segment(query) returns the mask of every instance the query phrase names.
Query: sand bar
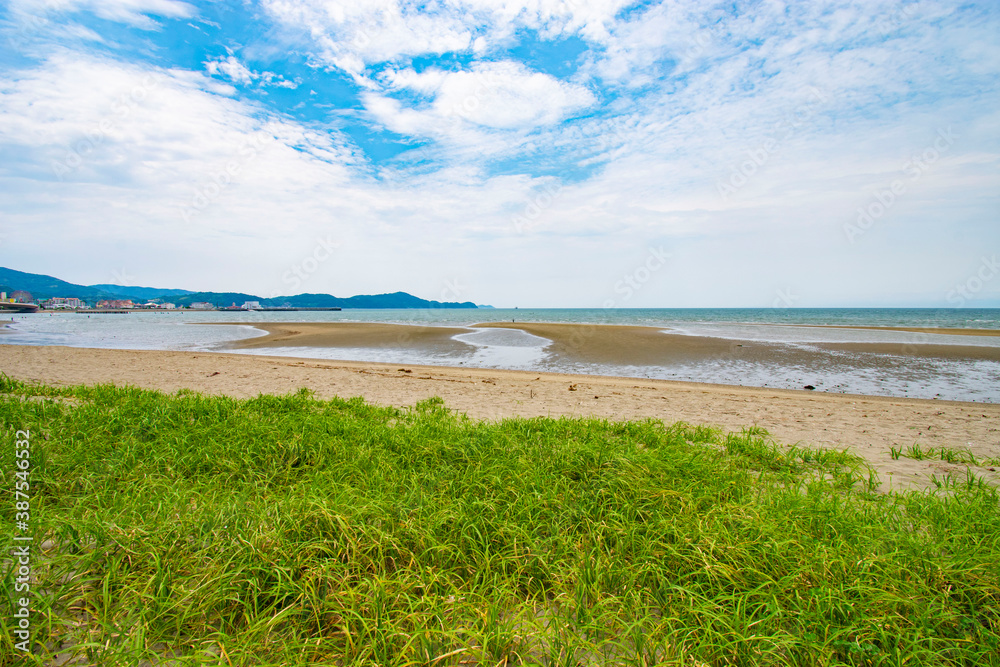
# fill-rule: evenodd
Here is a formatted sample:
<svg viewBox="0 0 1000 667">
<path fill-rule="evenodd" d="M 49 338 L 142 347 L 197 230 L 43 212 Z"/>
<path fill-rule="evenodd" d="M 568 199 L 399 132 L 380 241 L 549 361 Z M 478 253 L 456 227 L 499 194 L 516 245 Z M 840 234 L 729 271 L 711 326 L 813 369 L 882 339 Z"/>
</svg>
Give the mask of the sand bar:
<svg viewBox="0 0 1000 667">
<path fill-rule="evenodd" d="M 517 329 L 553 341 L 548 350 L 550 354 L 599 363 L 617 363 L 642 365 L 692 360 L 729 353 L 731 342 L 721 339 L 665 334 L 661 328 L 636 326 L 514 323 L 496 323 L 476 324 L 474 328 L 432 327 L 396 324 L 327 322 L 323 323 L 253 323 L 254 327 L 268 332 L 267 336 L 247 339 L 230 344 L 233 349 L 250 349 L 268 347 L 378 347 L 417 348 L 458 353 L 475 350 L 473 345 L 450 339 L 455 335 L 470 332 L 477 328 L 498 328 Z"/>
<path fill-rule="evenodd" d="M 497 328 L 516 329 L 552 341 L 546 350 L 554 360 L 633 366 L 658 366 L 718 359 L 737 359 L 754 362 L 772 361 L 821 369 L 832 361 L 824 350 L 951 359 L 989 360 L 1000 361 L 1000 347 L 899 343 L 819 343 L 810 345 L 811 349 L 768 342 L 736 341 L 722 338 L 694 336 L 668 333 L 661 327 L 556 323 L 520 323 L 493 322 L 474 324 L 473 328 Z M 469 355 L 475 350 L 472 345 L 451 339 L 457 334 L 470 333 L 468 328 L 403 325 L 399 324 L 326 322 L 322 323 L 253 323 L 254 327 L 268 332 L 267 336 L 247 339 L 231 344 L 232 349 L 248 349 L 272 347 L 333 347 L 418 349 L 453 355 Z"/>
<path fill-rule="evenodd" d="M 432 396 L 441 396 L 449 407 L 475 418 L 496 419 L 513 416 L 594 416 L 617 420 L 650 418 L 719 426 L 730 431 L 755 424 L 766 428 L 781 443 L 850 449 L 869 460 L 879 473 L 885 489 L 928 486 L 931 474 L 965 475 L 965 467 L 936 460 L 891 459 L 890 448 L 913 445 L 968 449 L 979 458 L 1000 458 L 1000 405 L 876 397 L 596 376 L 310 360 L 219 353 L 115 350 L 35 346 L 0 345 L 0 368 L 11 378 L 55 384 L 88 384 L 104 382 L 173 391 L 183 388 L 214 394 L 248 397 L 264 393 L 288 393 L 307 386 L 321 397 L 361 396 L 372 403 L 405 407 Z M 1000 483 L 997 465 L 974 470 L 995 483 Z"/>
<path fill-rule="evenodd" d="M 322 347 L 420 349 L 444 353 L 467 354 L 475 350 L 473 345 L 451 339 L 455 335 L 469 332 L 467 328 L 402 325 L 395 324 L 342 322 L 326 323 L 305 322 L 301 323 L 251 323 L 254 328 L 266 331 L 268 335 L 242 340 L 231 344 L 232 349 L 244 349 L 286 347 Z M 244 321 L 218 324 L 247 325 Z"/>
<path fill-rule="evenodd" d="M 595 363 L 629 365 L 661 365 L 686 362 L 731 354 L 732 342 L 724 339 L 664 333 L 663 327 L 620 325 L 598 325 L 559 323 L 517 323 L 493 322 L 476 324 L 475 328 L 501 328 L 516 329 L 552 341 L 547 350 L 553 357 Z"/>
<path fill-rule="evenodd" d="M 553 355 L 580 361 L 629 365 L 657 365 L 714 358 L 736 358 L 756 362 L 774 360 L 783 363 L 822 367 L 830 360 L 823 350 L 832 350 L 889 355 L 1000 361 L 1000 345 L 995 347 L 918 343 L 810 343 L 811 350 L 769 342 L 736 340 L 665 333 L 661 327 L 548 323 L 481 323 L 473 326 L 482 328 L 489 327 L 515 328 L 553 341 L 550 351 Z"/>
</svg>

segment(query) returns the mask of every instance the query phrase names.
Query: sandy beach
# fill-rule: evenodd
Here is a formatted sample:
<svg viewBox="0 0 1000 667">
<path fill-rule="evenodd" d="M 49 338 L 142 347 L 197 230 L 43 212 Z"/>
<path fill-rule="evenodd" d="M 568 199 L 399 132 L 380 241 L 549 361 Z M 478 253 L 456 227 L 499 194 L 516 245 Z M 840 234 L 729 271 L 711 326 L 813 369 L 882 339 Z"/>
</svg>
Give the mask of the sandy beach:
<svg viewBox="0 0 1000 667">
<path fill-rule="evenodd" d="M 264 393 L 288 393 L 305 386 L 321 397 L 363 397 L 369 402 L 403 407 L 432 396 L 442 396 L 448 407 L 478 419 L 500 419 L 513 416 L 594 416 L 617 420 L 653 418 L 669 423 L 677 421 L 718 426 L 729 431 L 755 425 L 765 428 L 781 443 L 848 449 L 867 459 L 879 473 L 884 488 L 926 487 L 932 475 L 965 475 L 965 466 L 934 460 L 891 459 L 890 449 L 914 445 L 968 449 L 978 458 L 1000 458 L 1000 405 L 847 395 L 583 375 L 325 361 L 219 353 L 114 350 L 40 346 L 1 346 L 0 367 L 11 378 L 62 385 L 112 382 L 172 392 L 184 388 L 212 394 L 248 397 Z M 999 484 L 1000 474 L 988 466 L 974 471 Z"/>
</svg>

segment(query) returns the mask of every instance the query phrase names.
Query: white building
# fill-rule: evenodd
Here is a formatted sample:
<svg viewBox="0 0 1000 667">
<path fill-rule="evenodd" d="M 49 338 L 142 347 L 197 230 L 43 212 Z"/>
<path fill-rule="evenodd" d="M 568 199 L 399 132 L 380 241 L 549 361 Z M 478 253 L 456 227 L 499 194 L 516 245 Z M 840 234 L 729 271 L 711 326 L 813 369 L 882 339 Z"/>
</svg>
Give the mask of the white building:
<svg viewBox="0 0 1000 667">
<path fill-rule="evenodd" d="M 47 308 L 58 309 L 77 309 L 82 308 L 86 305 L 78 298 L 70 297 L 53 297 L 47 301 L 45 305 Z"/>
<path fill-rule="evenodd" d="M 262 310 L 262 308 L 258 301 L 246 301 L 241 307 L 241 309 L 246 310 Z"/>
</svg>

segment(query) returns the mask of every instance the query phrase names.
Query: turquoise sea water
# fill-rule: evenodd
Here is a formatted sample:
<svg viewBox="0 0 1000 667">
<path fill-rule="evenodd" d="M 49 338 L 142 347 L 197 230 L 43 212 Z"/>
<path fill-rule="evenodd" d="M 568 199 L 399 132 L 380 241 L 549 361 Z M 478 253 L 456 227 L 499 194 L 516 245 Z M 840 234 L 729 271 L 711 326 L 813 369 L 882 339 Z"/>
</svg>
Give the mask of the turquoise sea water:
<svg viewBox="0 0 1000 667">
<path fill-rule="evenodd" d="M 339 321 L 411 323 L 449 325 L 469 325 L 480 322 L 517 320 L 527 322 L 555 322 L 657 326 L 675 324 L 762 324 L 965 328 L 1000 329 L 1000 309 L 827 308 L 737 308 L 632 309 L 416 309 L 273 312 L 228 311 L 156 313 L 132 313 L 123 317 L 145 319 L 181 316 L 185 322 L 246 320 L 251 321 Z M 89 319 L 85 314 L 65 313 L 41 313 L 34 316 L 14 316 L 19 320 L 30 317 L 64 317 Z M 101 315 L 105 318 L 117 316 Z"/>
<path fill-rule="evenodd" d="M 658 309 L 596 309 L 512 309 L 380 311 L 345 311 L 330 314 L 338 319 L 349 319 L 357 321 L 414 322 L 468 324 L 487 321 L 557 322 L 656 326 L 682 323 L 693 324 L 736 324 L 740 323 L 854 326 L 890 326 L 1000 329 L 1000 309 L 880 309 L 808 308 Z"/>
<path fill-rule="evenodd" d="M 671 333 L 715 337 L 733 341 L 733 350 L 746 341 L 788 349 L 815 352 L 820 344 L 877 342 L 899 346 L 900 354 L 884 354 L 823 351 L 821 362 L 806 364 L 775 361 L 750 361 L 736 353 L 717 358 L 673 365 L 624 366 L 557 359 L 545 352 L 549 341 L 513 329 L 471 330 L 456 337 L 469 346 L 461 355 L 395 348 L 267 348 L 244 353 L 330 359 L 513 369 L 639 377 L 799 389 L 808 384 L 821 391 L 958 400 L 1000 402 L 1000 362 L 920 357 L 902 353 L 909 346 L 931 344 L 1000 347 L 1000 337 L 948 335 L 948 328 L 1000 329 L 1000 309 L 775 309 L 504 309 L 350 310 L 326 312 L 196 312 L 108 314 L 48 313 L 17 315 L 0 336 L 0 344 L 61 345 L 102 348 L 225 351 L 229 342 L 265 333 L 252 325 L 267 322 L 379 322 L 436 326 L 469 327 L 480 322 L 551 322 L 655 326 Z M 824 327 L 870 326 L 939 328 L 940 334 Z M 235 326 L 198 326 L 209 322 L 241 322 Z"/>
</svg>

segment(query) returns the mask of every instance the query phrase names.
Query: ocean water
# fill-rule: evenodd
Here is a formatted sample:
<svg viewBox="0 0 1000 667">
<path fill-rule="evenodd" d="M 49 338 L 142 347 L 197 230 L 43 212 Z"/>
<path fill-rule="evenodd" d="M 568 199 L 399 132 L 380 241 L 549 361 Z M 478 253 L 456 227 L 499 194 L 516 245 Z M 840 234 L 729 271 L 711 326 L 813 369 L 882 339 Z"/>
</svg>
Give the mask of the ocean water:
<svg viewBox="0 0 1000 667">
<path fill-rule="evenodd" d="M 55 345 L 105 348 L 222 351 L 234 340 L 265 334 L 253 323 L 302 321 L 323 322 L 375 322 L 463 327 L 482 322 L 552 322 L 656 326 L 672 333 L 769 344 L 816 352 L 818 344 L 876 342 L 903 345 L 945 344 L 1000 347 L 1000 337 L 974 336 L 823 327 L 867 326 L 1000 329 L 1000 309 L 795 309 L 557 309 L 355 310 L 308 312 L 193 312 L 112 314 L 46 313 L 12 316 L 13 321 L 0 336 L 0 344 Z M 565 361 L 551 357 L 545 350 L 550 341 L 513 329 L 470 330 L 455 337 L 471 346 L 466 354 L 448 354 L 389 348 L 272 348 L 243 351 L 247 354 L 561 372 L 653 378 L 751 386 L 800 389 L 808 383 L 820 391 L 949 400 L 1000 402 L 1000 362 L 913 357 L 904 355 L 825 351 L 821 363 L 802 364 L 750 361 L 737 354 L 690 363 L 661 366 L 628 366 Z M 242 322 L 233 326 L 198 326 L 218 322 Z"/>
</svg>

